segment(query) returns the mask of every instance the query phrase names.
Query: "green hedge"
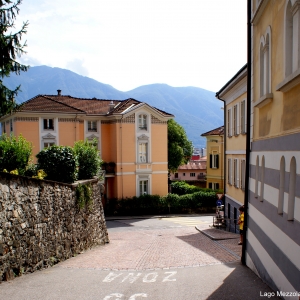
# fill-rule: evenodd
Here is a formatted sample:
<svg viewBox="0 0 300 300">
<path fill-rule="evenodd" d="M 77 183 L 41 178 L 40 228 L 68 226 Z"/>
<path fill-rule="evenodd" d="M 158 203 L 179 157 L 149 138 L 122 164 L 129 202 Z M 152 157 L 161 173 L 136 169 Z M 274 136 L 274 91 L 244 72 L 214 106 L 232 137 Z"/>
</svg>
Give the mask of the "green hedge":
<svg viewBox="0 0 300 300">
<path fill-rule="evenodd" d="M 143 195 L 139 197 L 135 197 L 122 199 L 112 199 L 108 200 L 105 206 L 105 213 L 108 215 L 140 215 L 168 213 L 170 212 L 175 213 L 181 213 L 189 211 L 200 212 L 201 209 L 206 208 L 210 209 L 216 207 L 216 202 L 218 198 L 214 192 L 195 192 L 197 193 L 182 195 L 180 196 L 176 194 L 167 194 L 166 196 L 150 195 Z"/>
<path fill-rule="evenodd" d="M 207 188 L 203 188 L 189 184 L 184 181 L 174 181 L 176 182 L 172 182 L 171 185 L 172 193 L 180 195 L 191 194 L 197 192 L 204 192 L 223 193 L 223 191 L 221 190 L 214 190 Z"/>
</svg>

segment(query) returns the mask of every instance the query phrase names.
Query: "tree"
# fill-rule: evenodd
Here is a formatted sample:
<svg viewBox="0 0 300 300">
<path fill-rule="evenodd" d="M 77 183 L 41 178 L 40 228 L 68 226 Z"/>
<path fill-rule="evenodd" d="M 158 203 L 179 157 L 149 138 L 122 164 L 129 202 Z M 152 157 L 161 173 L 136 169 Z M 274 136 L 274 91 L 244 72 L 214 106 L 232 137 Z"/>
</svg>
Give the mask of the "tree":
<svg viewBox="0 0 300 300">
<path fill-rule="evenodd" d="M 168 121 L 168 166 L 169 172 L 175 172 L 180 165 L 186 164 L 192 155 L 193 147 L 192 142 L 187 139 L 186 133 L 183 127 L 178 124 L 175 120 L 172 119 Z"/>
<path fill-rule="evenodd" d="M 14 28 L 16 16 L 19 12 L 19 6 L 22 2 L 22 0 L 18 0 L 15 3 L 10 0 L 0 0 L 0 70 L 0 114 L 1 116 L 6 114 L 17 108 L 18 106 L 14 100 L 20 90 L 20 85 L 13 90 L 8 89 L 3 83 L 3 77 L 9 77 L 10 73 L 13 72 L 19 75 L 21 71 L 27 71 L 28 66 L 23 65 L 16 61 L 16 58 L 25 53 L 24 48 L 26 45 L 26 41 L 23 45 L 21 42 L 22 35 L 27 33 L 28 21 L 24 22 L 20 30 L 14 33 L 8 31 Z"/>
</svg>

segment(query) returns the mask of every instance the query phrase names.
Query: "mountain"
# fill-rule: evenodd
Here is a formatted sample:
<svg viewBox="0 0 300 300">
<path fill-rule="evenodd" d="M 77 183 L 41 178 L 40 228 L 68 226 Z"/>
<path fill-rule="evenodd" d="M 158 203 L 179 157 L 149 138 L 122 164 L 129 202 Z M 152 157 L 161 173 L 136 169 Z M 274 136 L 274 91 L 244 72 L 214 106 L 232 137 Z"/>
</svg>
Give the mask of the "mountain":
<svg viewBox="0 0 300 300">
<path fill-rule="evenodd" d="M 142 86 L 126 92 L 119 91 L 108 84 L 104 84 L 90 78 L 79 75 L 69 70 L 58 68 L 53 68 L 46 66 L 37 66 L 29 68 L 28 72 L 23 72 L 19 75 L 11 74 L 11 76 L 3 80 L 5 85 L 9 88 L 12 89 L 21 84 L 21 91 L 16 99 L 19 104 L 26 101 L 39 94 L 47 94 L 51 95 L 56 94 L 56 89 L 61 89 L 63 95 L 69 95 L 81 98 L 90 98 L 122 100 L 129 98 L 133 98 L 175 115 L 175 119 L 180 125 L 184 127 L 188 137 L 193 143 L 195 147 L 206 147 L 206 139 L 200 136 L 203 133 L 209 131 L 224 124 L 223 117 L 222 103 L 216 99 L 213 92 L 195 87 L 174 87 L 164 84 L 153 84 Z"/>
</svg>

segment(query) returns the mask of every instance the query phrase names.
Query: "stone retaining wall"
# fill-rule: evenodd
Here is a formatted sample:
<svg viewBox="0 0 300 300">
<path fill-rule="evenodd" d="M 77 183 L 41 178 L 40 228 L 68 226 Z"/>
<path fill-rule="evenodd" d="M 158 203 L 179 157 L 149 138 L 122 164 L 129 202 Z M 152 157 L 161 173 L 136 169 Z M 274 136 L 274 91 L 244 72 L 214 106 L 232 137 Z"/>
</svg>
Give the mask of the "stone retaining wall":
<svg viewBox="0 0 300 300">
<path fill-rule="evenodd" d="M 71 185 L 19 176 L 4 173 L 0 173 L 0 281 L 11 279 L 18 275 L 50 266 L 58 262 L 69 258 L 82 251 L 91 247 L 109 242 L 100 193 L 100 185 L 97 179 L 89 180 L 91 186 L 93 203 L 90 208 L 79 209 L 76 200 L 76 184 Z"/>
</svg>

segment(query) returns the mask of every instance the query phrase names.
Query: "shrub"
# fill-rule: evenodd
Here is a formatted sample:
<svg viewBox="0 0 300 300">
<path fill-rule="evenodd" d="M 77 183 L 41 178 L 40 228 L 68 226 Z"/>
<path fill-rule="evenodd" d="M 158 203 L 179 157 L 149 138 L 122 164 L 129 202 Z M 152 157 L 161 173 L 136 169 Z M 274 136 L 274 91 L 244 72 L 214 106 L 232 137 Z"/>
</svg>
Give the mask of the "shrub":
<svg viewBox="0 0 300 300">
<path fill-rule="evenodd" d="M 31 177 L 36 175 L 37 173 L 37 166 L 35 164 L 31 163 L 29 163 L 26 168 L 26 169 L 24 173 L 25 176 Z"/>
<path fill-rule="evenodd" d="M 98 174 L 101 168 L 101 162 L 102 162 L 100 157 L 99 152 L 95 146 L 91 142 L 90 144 L 87 140 L 85 141 L 79 141 L 75 143 L 74 148 L 75 155 L 77 156 L 79 170 L 78 168 L 78 179 L 88 179 L 92 178 Z"/>
<path fill-rule="evenodd" d="M 18 170 L 18 174 L 24 175 L 26 168 L 32 153 L 32 144 L 29 142 L 21 135 L 17 138 L 14 136 L 8 136 L 5 134 L 0 137 L 0 170 L 6 169 L 9 172 L 13 170 Z"/>
<path fill-rule="evenodd" d="M 190 185 L 184 181 L 177 181 L 172 183 L 171 182 L 172 192 L 179 195 L 191 194 L 195 192 L 199 191 L 202 189 L 199 187 L 195 187 L 197 186 Z"/>
<path fill-rule="evenodd" d="M 59 146 L 53 145 L 53 146 L 46 148 L 39 152 L 36 156 L 38 158 L 38 162 L 37 169 L 43 169 L 47 175 L 46 179 L 61 182 L 68 183 L 72 183 L 76 180 L 77 170 L 77 163 L 76 159 L 75 154 L 72 148 L 68 146 Z"/>
</svg>

